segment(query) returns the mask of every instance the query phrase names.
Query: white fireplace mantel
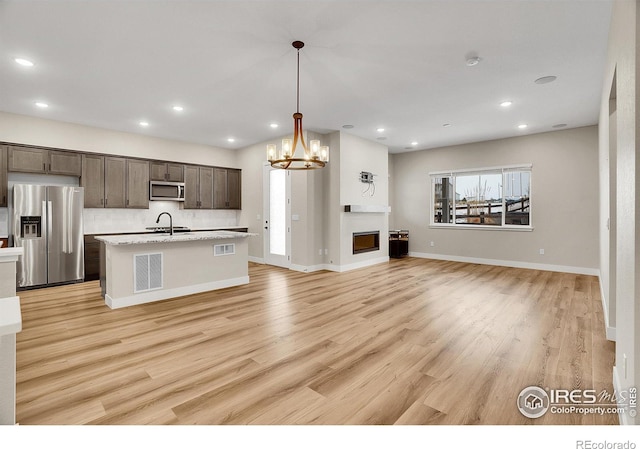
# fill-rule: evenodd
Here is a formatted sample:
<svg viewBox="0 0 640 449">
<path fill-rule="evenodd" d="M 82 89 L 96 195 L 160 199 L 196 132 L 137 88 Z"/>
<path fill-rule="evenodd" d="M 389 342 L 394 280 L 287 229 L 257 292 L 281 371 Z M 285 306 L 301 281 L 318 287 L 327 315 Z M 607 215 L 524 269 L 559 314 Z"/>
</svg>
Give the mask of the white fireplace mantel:
<svg viewBox="0 0 640 449">
<path fill-rule="evenodd" d="M 344 205 L 344 212 L 355 213 L 390 213 L 391 211 L 390 206 L 380 205 Z"/>
</svg>

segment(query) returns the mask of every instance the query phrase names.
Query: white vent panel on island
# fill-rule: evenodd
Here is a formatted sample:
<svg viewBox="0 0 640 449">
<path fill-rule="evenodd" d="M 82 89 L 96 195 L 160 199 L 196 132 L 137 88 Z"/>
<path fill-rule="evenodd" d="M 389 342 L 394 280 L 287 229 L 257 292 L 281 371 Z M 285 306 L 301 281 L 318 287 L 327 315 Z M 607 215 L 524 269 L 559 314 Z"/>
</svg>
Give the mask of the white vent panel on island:
<svg viewBox="0 0 640 449">
<path fill-rule="evenodd" d="M 214 245 L 214 256 L 232 255 L 235 254 L 235 244 L 231 243 L 233 244 L 224 244 Z"/>
<path fill-rule="evenodd" d="M 138 254 L 134 255 L 134 293 L 138 293 L 153 290 L 161 289 L 163 286 L 163 276 L 162 253 L 157 253 L 153 254 Z"/>
</svg>

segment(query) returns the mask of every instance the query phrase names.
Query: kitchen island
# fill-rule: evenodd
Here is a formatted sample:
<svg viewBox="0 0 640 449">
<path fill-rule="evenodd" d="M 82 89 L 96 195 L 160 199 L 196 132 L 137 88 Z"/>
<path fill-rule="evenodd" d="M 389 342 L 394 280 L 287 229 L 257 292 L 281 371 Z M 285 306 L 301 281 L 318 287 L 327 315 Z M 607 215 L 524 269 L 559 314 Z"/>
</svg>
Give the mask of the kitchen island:
<svg viewBox="0 0 640 449">
<path fill-rule="evenodd" d="M 245 284 L 249 283 L 248 268 L 248 245 L 247 238 L 254 235 L 246 232 L 222 231 L 210 231 L 206 232 L 187 232 L 172 234 L 134 234 L 110 236 L 96 236 L 95 239 L 101 242 L 100 280 L 105 303 L 112 309 L 141 304 Z"/>
<path fill-rule="evenodd" d="M 0 425 L 14 425 L 16 421 L 16 335 L 22 330 L 22 321 L 20 299 L 16 295 L 16 264 L 23 255 L 23 247 L 15 248 L 0 248 L 0 255 Z"/>
</svg>

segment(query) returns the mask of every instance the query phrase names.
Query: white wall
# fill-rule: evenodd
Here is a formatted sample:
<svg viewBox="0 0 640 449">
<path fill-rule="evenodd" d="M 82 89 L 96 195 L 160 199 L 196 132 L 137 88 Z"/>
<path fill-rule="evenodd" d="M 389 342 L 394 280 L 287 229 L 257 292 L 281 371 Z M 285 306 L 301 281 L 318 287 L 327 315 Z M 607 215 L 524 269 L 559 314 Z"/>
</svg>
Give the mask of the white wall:
<svg viewBox="0 0 640 449">
<path fill-rule="evenodd" d="M 396 182 L 394 175 L 395 172 L 394 163 L 395 160 L 392 154 L 388 154 L 388 186 L 389 190 L 388 194 L 391 211 L 389 215 L 389 229 L 394 230 L 399 228 L 395 224 L 395 202 L 397 201 L 396 194 L 396 190 L 395 186 Z"/>
<path fill-rule="evenodd" d="M 248 228 L 248 232 L 259 234 L 250 238 L 248 244 L 248 251 L 250 259 L 260 261 L 264 259 L 263 250 L 264 241 L 263 238 L 264 227 L 263 214 L 263 165 L 266 161 L 266 143 L 260 143 L 239 150 L 237 155 L 238 159 L 238 164 L 242 171 L 242 210 L 238 212 L 238 221 Z"/>
<path fill-rule="evenodd" d="M 389 193 L 388 148 L 383 145 L 341 132 L 340 136 L 339 153 L 340 162 L 339 169 L 339 204 L 332 204 L 331 208 L 340 208 L 340 250 L 339 267 L 341 271 L 383 261 L 388 260 L 388 242 L 389 218 L 387 213 L 350 213 L 344 212 L 344 205 L 366 205 L 389 206 Z M 380 250 L 358 254 L 353 254 L 352 242 L 354 232 L 380 231 Z M 371 189 L 365 193 L 368 185 L 360 181 L 360 174 L 363 171 L 374 173 L 375 194 L 370 196 Z"/>
<path fill-rule="evenodd" d="M 637 387 L 640 380 L 640 355 L 636 349 L 640 344 L 640 310 L 637 305 L 640 295 L 640 197 L 637 193 L 640 186 L 640 160 L 637 156 L 640 127 L 638 111 L 640 100 L 638 89 L 640 80 L 638 59 L 640 55 L 640 9 L 635 1 L 615 1 L 613 7 L 608 46 L 608 55 L 601 100 L 599 148 L 600 170 L 600 218 L 599 222 L 600 242 L 601 276 L 605 298 L 605 314 L 609 314 L 608 321 L 609 326 L 615 325 L 616 358 L 613 376 L 614 388 L 618 391 L 627 390 L 631 387 Z M 615 73 L 615 117 L 611 117 L 610 99 Z M 638 423 L 638 418 L 623 414 L 620 421 L 627 424 Z M 616 145 L 615 158 L 610 159 L 610 145 Z M 616 266 L 615 276 L 611 278 L 609 269 Z M 606 223 L 609 217 L 614 228 L 609 230 Z M 610 217 L 610 211 L 615 211 L 616 217 Z M 609 297 L 613 291 L 616 297 Z M 615 238 L 610 238 L 615 231 Z"/>
<path fill-rule="evenodd" d="M 325 196 L 325 232 L 326 246 L 328 246 L 328 255 L 327 264 L 330 266 L 341 266 L 341 226 L 342 222 L 341 218 L 344 209 L 340 199 L 341 191 L 340 189 L 341 169 L 342 164 L 340 154 L 341 132 L 337 131 L 329 135 L 329 143 L 331 151 L 329 164 L 326 168 L 327 172 L 325 176 L 328 178 L 327 193 Z"/>
<path fill-rule="evenodd" d="M 238 168 L 237 151 L 161 139 L 143 135 L 113 131 L 57 121 L 0 112 L 0 141 L 88 152 L 93 152 L 195 164 L 211 165 Z M 238 224 L 238 212 L 218 210 L 182 210 L 177 203 L 165 202 L 150 202 L 150 209 L 84 209 L 85 233 L 128 232 L 136 232 L 154 224 L 158 213 L 166 210 L 174 216 L 174 224 L 197 228 L 205 228 L 234 226 Z M 0 208 L 0 237 L 6 236 L 9 231 L 8 221 L 10 213 L 7 208 Z M 56 184 L 56 178 L 45 175 L 39 175 L 39 183 L 46 183 L 47 178 L 51 179 L 51 184 Z M 21 174 L 10 174 L 11 179 Z"/>
<path fill-rule="evenodd" d="M 457 260 L 470 260 L 516 266 L 527 266 L 565 271 L 598 274 L 598 150 L 597 127 L 582 128 L 399 154 L 393 156 L 395 194 L 394 227 L 410 230 L 410 253 L 421 256 Z M 532 164 L 532 222 L 534 230 L 530 232 L 522 231 L 430 228 L 431 201 L 429 171 L 468 169 L 519 164 Z M 544 255 L 539 254 L 539 249 L 544 249 Z"/>
<path fill-rule="evenodd" d="M 208 146 L 157 138 L 140 134 L 126 133 L 81 125 L 14 114 L 0 112 L 0 141 L 33 145 L 87 152 L 92 152 L 196 164 L 238 168 L 236 150 L 229 150 Z"/>
<path fill-rule="evenodd" d="M 292 193 L 291 214 L 297 219 L 292 221 L 292 268 L 304 271 L 311 271 L 321 268 L 325 262 L 325 231 L 323 225 L 325 187 L 326 177 L 326 168 L 311 170 L 292 171 Z M 329 136 L 308 131 L 305 138 L 307 143 L 314 139 L 320 140 L 321 145 L 329 145 Z"/>
</svg>

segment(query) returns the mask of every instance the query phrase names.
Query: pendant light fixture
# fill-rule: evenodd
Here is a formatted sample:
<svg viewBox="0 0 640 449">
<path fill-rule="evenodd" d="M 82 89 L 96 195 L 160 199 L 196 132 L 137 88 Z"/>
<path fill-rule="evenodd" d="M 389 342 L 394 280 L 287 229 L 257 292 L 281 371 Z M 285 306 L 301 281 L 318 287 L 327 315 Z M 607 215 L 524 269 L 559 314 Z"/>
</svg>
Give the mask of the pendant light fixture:
<svg viewBox="0 0 640 449">
<path fill-rule="evenodd" d="M 303 115 L 299 110 L 300 96 L 299 92 L 300 88 L 300 49 L 304 47 L 304 43 L 300 41 L 295 41 L 291 44 L 297 51 L 297 106 L 296 113 L 293 114 L 294 124 L 294 130 L 293 141 L 290 139 L 283 139 L 279 155 L 275 144 L 267 144 L 267 157 L 272 167 L 281 169 L 296 170 L 314 169 L 324 167 L 328 161 L 329 151 L 329 146 L 321 146 L 320 140 L 310 140 L 308 148 L 305 142 L 302 126 Z M 303 149 L 303 154 L 296 155 L 298 140 L 301 144 Z"/>
</svg>

